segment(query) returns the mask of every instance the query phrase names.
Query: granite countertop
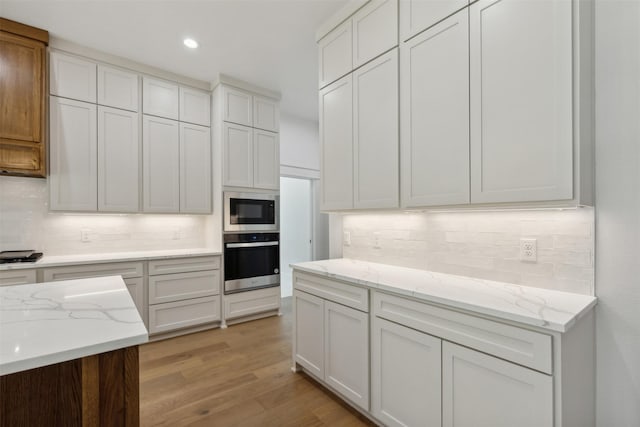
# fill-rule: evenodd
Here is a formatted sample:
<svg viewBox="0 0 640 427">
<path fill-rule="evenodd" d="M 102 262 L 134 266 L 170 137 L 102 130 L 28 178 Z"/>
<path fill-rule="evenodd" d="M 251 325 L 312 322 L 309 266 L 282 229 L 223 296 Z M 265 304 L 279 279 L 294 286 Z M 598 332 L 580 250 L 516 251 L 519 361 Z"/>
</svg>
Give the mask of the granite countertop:
<svg viewBox="0 0 640 427">
<path fill-rule="evenodd" d="M 118 276 L 10 286 L 0 286 L 0 375 L 4 375 L 53 364 L 140 344 L 148 342 L 148 333 L 122 278 Z"/>
<path fill-rule="evenodd" d="M 93 254 L 83 254 L 56 256 L 44 256 L 35 263 L 12 263 L 0 264 L 0 271 L 16 269 L 27 269 L 53 267 L 69 265 L 94 264 L 127 261 L 140 261 L 156 259 L 200 256 L 221 255 L 221 252 L 206 248 L 197 248 L 195 249 L 163 250 L 107 253 Z"/>
<path fill-rule="evenodd" d="M 398 295 L 412 297 L 416 299 L 448 306 L 454 308 L 559 332 L 567 332 L 578 319 L 596 305 L 597 299 L 593 296 L 569 293 L 525 286 L 401 267 L 347 259 L 335 259 L 293 264 L 294 270 L 302 271 L 348 282 Z"/>
</svg>

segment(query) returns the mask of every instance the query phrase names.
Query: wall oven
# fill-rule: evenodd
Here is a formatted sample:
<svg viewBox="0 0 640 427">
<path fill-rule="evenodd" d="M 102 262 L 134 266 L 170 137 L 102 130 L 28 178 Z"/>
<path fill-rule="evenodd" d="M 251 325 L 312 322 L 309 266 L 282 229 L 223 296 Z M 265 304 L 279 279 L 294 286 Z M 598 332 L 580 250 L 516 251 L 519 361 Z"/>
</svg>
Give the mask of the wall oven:
<svg viewBox="0 0 640 427">
<path fill-rule="evenodd" d="M 279 231 L 279 196 L 275 194 L 235 192 L 224 192 L 224 232 L 252 231 Z"/>
<path fill-rule="evenodd" d="M 224 235 L 224 293 L 228 294 L 269 287 L 280 286 L 279 257 L 279 233 L 230 233 Z"/>
</svg>

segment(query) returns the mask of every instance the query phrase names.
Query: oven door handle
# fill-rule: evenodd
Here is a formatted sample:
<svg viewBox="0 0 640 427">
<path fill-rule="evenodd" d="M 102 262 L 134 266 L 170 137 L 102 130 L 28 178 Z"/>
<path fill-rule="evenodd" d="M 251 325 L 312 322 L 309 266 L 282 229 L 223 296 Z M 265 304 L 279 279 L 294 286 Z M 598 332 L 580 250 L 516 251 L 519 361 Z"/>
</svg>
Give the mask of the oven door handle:
<svg viewBox="0 0 640 427">
<path fill-rule="evenodd" d="M 264 242 L 242 243 L 229 243 L 225 244 L 226 248 L 244 248 L 259 247 L 278 246 L 280 242 L 274 241 L 270 241 L 272 242 Z"/>
</svg>

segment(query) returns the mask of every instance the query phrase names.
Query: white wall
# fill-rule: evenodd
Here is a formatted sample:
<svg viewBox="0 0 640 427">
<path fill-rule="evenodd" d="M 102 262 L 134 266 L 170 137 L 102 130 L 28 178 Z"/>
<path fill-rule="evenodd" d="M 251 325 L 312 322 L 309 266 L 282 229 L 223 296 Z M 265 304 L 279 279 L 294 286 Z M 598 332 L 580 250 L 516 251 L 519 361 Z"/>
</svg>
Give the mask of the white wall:
<svg viewBox="0 0 640 427">
<path fill-rule="evenodd" d="M 597 418 L 599 427 L 640 427 L 640 118 L 640 1 L 596 0 L 596 35 L 595 39 L 596 69 L 595 94 L 596 100 L 596 293 L 599 299 L 597 311 Z"/>
<path fill-rule="evenodd" d="M 320 167 L 319 148 L 319 137 L 318 122 L 305 119 L 282 113 L 280 119 L 280 161 L 283 171 L 283 175 L 288 175 L 286 171 L 290 168 L 300 169 L 292 174 L 296 175 L 309 174 L 304 176 L 313 177 L 318 177 Z"/>
</svg>

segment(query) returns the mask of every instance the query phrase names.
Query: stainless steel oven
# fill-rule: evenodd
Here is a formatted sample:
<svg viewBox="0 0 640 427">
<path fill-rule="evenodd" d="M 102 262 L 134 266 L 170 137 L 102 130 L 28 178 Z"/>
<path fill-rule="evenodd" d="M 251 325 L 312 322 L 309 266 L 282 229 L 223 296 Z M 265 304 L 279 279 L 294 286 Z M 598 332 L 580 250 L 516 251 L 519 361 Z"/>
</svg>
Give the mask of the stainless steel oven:
<svg viewBox="0 0 640 427">
<path fill-rule="evenodd" d="M 273 194 L 236 192 L 224 192 L 224 232 L 252 231 L 279 231 L 279 195 Z"/>
<path fill-rule="evenodd" d="M 280 286 L 279 261 L 279 233 L 229 233 L 224 235 L 224 293 L 227 294 L 252 290 L 262 288 Z"/>
</svg>

